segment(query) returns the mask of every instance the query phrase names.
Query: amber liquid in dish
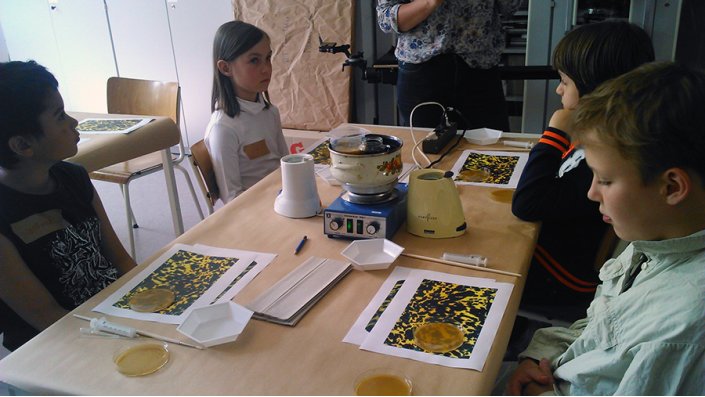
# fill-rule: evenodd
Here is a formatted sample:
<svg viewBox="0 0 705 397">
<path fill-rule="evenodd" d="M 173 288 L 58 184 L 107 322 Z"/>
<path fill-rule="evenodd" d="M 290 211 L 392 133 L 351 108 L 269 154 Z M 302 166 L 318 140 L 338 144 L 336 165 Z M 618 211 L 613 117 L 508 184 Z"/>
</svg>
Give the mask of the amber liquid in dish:
<svg viewBox="0 0 705 397">
<path fill-rule="evenodd" d="M 172 305 L 175 299 L 175 293 L 171 290 L 167 288 L 151 288 L 135 293 L 128 302 L 131 309 L 138 312 L 144 312 L 151 313 L 160 311 L 165 309 Z"/>
<path fill-rule="evenodd" d="M 411 395 L 411 386 L 407 380 L 395 375 L 389 374 L 375 374 L 360 380 L 355 389 L 355 394 L 359 396 L 363 396 L 380 395 L 384 396 L 405 395 Z"/>
<path fill-rule="evenodd" d="M 466 169 L 459 172 L 458 179 L 465 182 L 482 182 L 486 180 L 490 175 L 488 171 L 480 169 Z"/>
<path fill-rule="evenodd" d="M 113 358 L 119 372 L 127 376 L 140 376 L 150 374 L 160 369 L 168 362 L 170 354 L 165 344 L 145 343 L 130 347 L 120 352 Z"/>
<path fill-rule="evenodd" d="M 436 353 L 443 353 L 455 350 L 462 345 L 464 338 L 464 333 L 461 328 L 453 324 L 441 322 L 432 322 L 423 324 L 417 327 L 414 333 L 414 341 L 419 347 L 426 351 Z"/>
</svg>

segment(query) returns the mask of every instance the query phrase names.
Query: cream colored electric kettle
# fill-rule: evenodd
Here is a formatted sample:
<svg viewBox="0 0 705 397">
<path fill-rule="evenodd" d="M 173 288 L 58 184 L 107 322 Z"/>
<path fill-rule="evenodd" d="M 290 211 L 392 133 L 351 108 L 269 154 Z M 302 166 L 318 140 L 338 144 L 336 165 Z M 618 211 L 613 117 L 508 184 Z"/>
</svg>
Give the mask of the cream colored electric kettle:
<svg viewBox="0 0 705 397">
<path fill-rule="evenodd" d="M 467 228 L 462 207 L 457 189 L 452 178 L 453 172 L 433 169 L 422 169 L 411 172 L 409 179 L 407 205 L 407 231 L 415 235 L 430 238 L 444 238 L 455 237 L 463 234 Z"/>
</svg>

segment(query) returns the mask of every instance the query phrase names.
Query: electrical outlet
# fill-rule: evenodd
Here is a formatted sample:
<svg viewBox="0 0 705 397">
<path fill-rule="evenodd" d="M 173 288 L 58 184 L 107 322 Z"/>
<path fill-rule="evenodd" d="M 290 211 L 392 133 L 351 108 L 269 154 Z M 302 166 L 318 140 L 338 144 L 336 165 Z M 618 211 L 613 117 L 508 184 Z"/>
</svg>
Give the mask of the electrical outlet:
<svg viewBox="0 0 705 397">
<path fill-rule="evenodd" d="M 457 135 L 457 125 L 455 122 L 451 122 L 449 126 L 440 125 L 434 129 L 435 134 L 429 137 L 422 142 L 422 152 L 430 154 L 438 154 L 448 143 L 451 139 Z"/>
</svg>

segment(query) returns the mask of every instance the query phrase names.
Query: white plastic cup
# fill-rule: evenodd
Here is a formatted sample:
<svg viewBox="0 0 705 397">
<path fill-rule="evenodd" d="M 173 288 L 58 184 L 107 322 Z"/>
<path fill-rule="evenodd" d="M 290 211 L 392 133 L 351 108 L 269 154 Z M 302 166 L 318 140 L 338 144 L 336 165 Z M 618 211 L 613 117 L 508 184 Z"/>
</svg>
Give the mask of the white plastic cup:
<svg viewBox="0 0 705 397">
<path fill-rule="evenodd" d="M 314 160 L 312 156 L 308 154 L 290 154 L 281 158 L 282 190 L 275 200 L 274 207 L 275 212 L 281 215 L 292 218 L 305 218 L 317 215 L 321 210 L 321 204 L 316 185 L 314 169 Z"/>
</svg>

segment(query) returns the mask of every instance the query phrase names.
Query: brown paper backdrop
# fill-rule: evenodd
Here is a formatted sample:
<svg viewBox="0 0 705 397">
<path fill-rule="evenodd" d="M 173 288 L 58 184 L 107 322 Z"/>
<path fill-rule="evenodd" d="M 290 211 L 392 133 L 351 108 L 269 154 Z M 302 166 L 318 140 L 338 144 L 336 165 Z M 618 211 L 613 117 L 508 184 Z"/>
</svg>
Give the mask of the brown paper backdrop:
<svg viewBox="0 0 705 397">
<path fill-rule="evenodd" d="M 273 103 L 280 109 L 283 128 L 327 131 L 342 123 L 348 122 L 350 114 L 350 68 L 340 71 L 346 55 L 342 54 L 319 53 L 319 34 L 325 41 L 351 45 L 354 8 L 353 0 L 233 0 L 234 14 L 235 19 L 246 21 L 264 30 L 271 37 L 273 56 L 273 74 L 269 89 L 269 93 Z"/>
</svg>

